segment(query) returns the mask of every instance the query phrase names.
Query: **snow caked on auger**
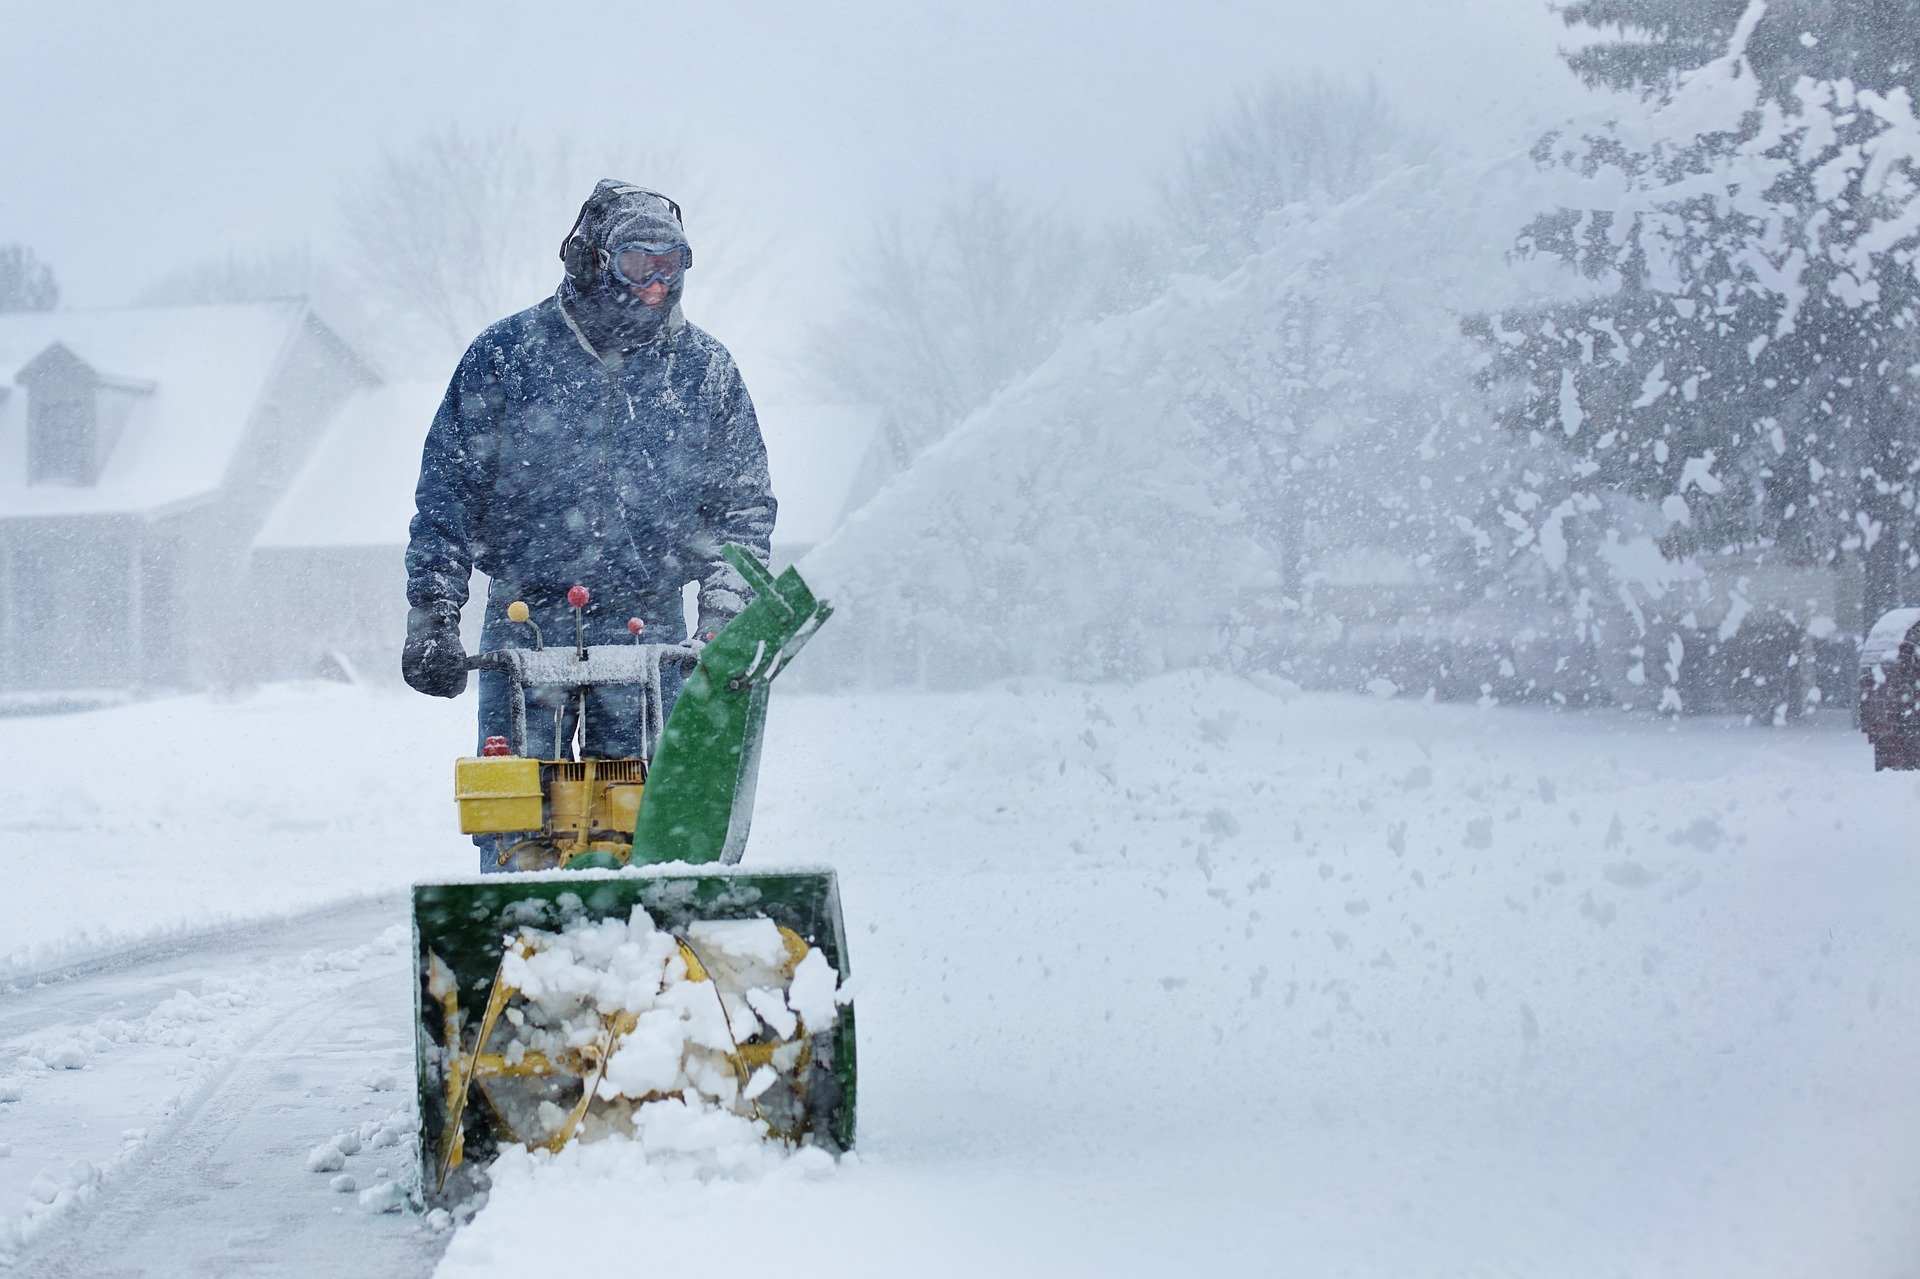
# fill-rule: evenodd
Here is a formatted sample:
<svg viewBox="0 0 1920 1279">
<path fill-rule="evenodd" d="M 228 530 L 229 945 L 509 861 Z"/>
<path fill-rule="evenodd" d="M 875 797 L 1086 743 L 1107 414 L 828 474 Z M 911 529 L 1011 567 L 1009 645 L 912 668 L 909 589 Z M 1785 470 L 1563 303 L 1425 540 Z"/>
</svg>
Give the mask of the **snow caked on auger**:
<svg viewBox="0 0 1920 1279">
<path fill-rule="evenodd" d="M 571 1141 L 620 1132 L 671 1142 L 672 1127 L 720 1110 L 760 1127 L 770 1138 L 842 1151 L 853 1142 L 856 1070 L 853 1009 L 842 987 L 850 973 L 836 879 L 831 869 L 745 870 L 737 866 L 747 839 L 769 684 L 831 612 L 790 568 L 777 579 L 738 547 L 725 552 L 755 592 L 750 604 L 705 647 L 647 644 L 626 645 L 537 647 L 494 651 L 469 663 L 507 676 L 512 706 L 512 736 L 455 765 L 462 831 L 494 837 L 506 873 L 415 885 L 413 907 L 422 1188 L 432 1202 L 461 1199 L 481 1182 L 476 1175 L 507 1142 L 555 1152 Z M 550 726 L 528 724 L 528 690 L 571 699 L 607 683 L 640 686 L 634 754 L 618 759 L 568 759 L 555 716 L 550 755 L 529 748 Z M 661 716 L 661 666 L 677 661 L 692 669 L 669 717 Z"/>
</svg>

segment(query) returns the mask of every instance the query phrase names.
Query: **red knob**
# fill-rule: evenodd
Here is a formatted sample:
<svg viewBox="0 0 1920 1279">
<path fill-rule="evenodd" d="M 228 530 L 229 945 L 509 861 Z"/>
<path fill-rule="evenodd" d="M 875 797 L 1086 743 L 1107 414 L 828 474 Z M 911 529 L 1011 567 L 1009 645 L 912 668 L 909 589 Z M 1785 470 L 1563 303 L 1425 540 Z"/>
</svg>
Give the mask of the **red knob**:
<svg viewBox="0 0 1920 1279">
<path fill-rule="evenodd" d="M 644 630 L 644 622 L 638 618 L 630 618 L 627 623 L 627 628 L 632 635 L 638 636 Z"/>
<path fill-rule="evenodd" d="M 589 591 L 582 585 L 575 584 L 567 593 L 567 599 L 570 605 L 576 609 L 585 607 L 590 599 Z"/>
<path fill-rule="evenodd" d="M 483 757 L 495 757 L 506 756 L 511 753 L 508 740 L 505 736 L 493 735 L 485 739 L 481 752 Z"/>
</svg>

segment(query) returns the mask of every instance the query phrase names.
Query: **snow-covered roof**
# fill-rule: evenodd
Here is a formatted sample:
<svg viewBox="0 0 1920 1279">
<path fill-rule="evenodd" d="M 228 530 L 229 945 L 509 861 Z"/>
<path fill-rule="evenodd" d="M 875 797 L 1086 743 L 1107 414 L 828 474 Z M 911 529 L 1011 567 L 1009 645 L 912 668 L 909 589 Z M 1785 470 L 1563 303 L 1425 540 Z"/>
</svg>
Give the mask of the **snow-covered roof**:
<svg viewBox="0 0 1920 1279">
<path fill-rule="evenodd" d="M 250 304 L 0 314 L 0 517 L 149 511 L 188 501 L 217 490 L 304 316 L 305 303 L 293 300 Z M 27 394 L 17 382 L 18 371 L 58 343 L 112 382 L 138 391 L 132 411 L 93 486 L 27 484 Z"/>
<path fill-rule="evenodd" d="M 755 405 L 768 451 L 772 485 L 778 506 L 774 539 L 785 546 L 811 546 L 825 539 L 846 516 L 861 469 L 880 427 L 882 412 L 873 406 L 838 404 Z"/>
<path fill-rule="evenodd" d="M 408 382 L 357 394 L 345 405 L 255 539 L 256 548 L 399 545 L 406 540 L 424 437 L 443 392 L 441 383 Z M 831 405 L 757 405 L 778 506 L 775 541 L 788 546 L 809 546 L 823 539 L 846 514 L 853 488 L 880 421 L 879 411 L 862 406 Z"/>
<path fill-rule="evenodd" d="M 1884 664 L 1897 656 L 1900 647 L 1920 623 L 1920 607 L 1891 610 L 1874 623 L 1862 646 L 1859 665 L 1865 667 Z"/>
<path fill-rule="evenodd" d="M 255 548 L 378 546 L 405 544 L 425 436 L 444 393 L 444 384 L 411 380 L 361 392 L 348 399 L 253 541 Z"/>
</svg>

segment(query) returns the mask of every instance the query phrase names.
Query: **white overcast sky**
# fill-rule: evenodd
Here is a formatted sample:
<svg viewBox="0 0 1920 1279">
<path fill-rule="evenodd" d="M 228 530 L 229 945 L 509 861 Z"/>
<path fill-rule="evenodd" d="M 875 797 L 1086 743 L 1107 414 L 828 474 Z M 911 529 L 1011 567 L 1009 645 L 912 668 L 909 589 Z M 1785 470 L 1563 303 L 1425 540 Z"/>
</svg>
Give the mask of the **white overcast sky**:
<svg viewBox="0 0 1920 1279">
<path fill-rule="evenodd" d="M 1071 214 L 1139 209 L 1177 141 L 1244 86 L 1277 72 L 1369 77 L 1417 123 L 1472 150 L 1511 144 L 1578 108 L 1581 93 L 1554 56 L 1567 35 L 1542 0 L 1190 0 L 1177 4 L 972 0 L 961 3 L 708 0 L 684 5 L 507 0 L 170 0 L 166 3 L 12 0 L 0 32 L 0 241 L 25 240 L 56 268 L 70 306 L 116 305 L 171 268 L 225 254 L 304 243 L 323 254 L 335 230 L 340 191 L 380 155 L 447 123 L 668 139 L 762 213 L 787 253 L 825 262 L 874 215 L 930 202 L 954 181 L 991 173 Z"/>
</svg>

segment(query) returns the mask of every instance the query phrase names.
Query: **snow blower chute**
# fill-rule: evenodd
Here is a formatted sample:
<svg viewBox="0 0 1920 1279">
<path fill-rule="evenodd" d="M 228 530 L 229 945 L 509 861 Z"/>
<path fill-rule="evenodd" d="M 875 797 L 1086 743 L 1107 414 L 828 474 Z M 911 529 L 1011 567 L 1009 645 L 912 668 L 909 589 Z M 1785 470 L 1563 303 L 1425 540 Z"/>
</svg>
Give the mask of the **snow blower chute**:
<svg viewBox="0 0 1920 1279">
<path fill-rule="evenodd" d="M 423 1192 L 436 1203 L 464 1197 L 487 1162 L 508 1142 L 556 1151 L 570 1141 L 728 1112 L 777 1139 L 846 1150 L 854 1139 L 854 1012 L 841 987 L 849 971 L 837 882 L 831 869 L 741 869 L 770 683 L 831 612 L 790 568 L 777 579 L 738 547 L 725 552 L 755 592 L 750 604 L 705 647 L 646 644 L 614 645 L 495 650 L 469 662 L 508 678 L 512 736 L 489 739 L 482 756 L 455 763 L 462 832 L 493 836 L 505 873 L 415 885 L 416 1033 Z M 567 758 L 556 714 L 547 758 L 547 723 L 528 724 L 530 690 L 563 704 L 602 684 L 640 687 L 634 754 L 620 758 Z M 669 662 L 692 667 L 681 694 L 662 724 L 661 668 Z M 589 599 L 579 586 L 568 598 L 578 611 Z"/>
</svg>

